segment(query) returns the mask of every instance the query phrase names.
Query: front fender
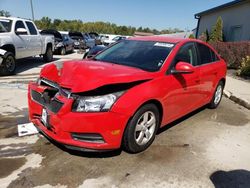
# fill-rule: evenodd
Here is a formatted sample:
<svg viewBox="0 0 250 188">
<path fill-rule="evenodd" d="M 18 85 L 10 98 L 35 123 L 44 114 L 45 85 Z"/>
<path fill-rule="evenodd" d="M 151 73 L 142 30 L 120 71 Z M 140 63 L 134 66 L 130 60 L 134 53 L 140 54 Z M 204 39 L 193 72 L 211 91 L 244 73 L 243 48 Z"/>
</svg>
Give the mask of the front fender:
<svg viewBox="0 0 250 188">
<path fill-rule="evenodd" d="M 162 99 L 163 98 L 162 87 L 163 87 L 162 82 L 157 79 L 154 79 L 138 85 L 126 91 L 118 100 L 114 105 L 111 110 L 112 111 L 118 113 L 125 114 L 129 116 L 133 116 L 133 114 L 137 111 L 140 106 L 149 101 L 154 100 L 155 100 L 162 104 L 161 98 Z"/>
<path fill-rule="evenodd" d="M 2 64 L 4 57 L 7 52 L 6 50 L 0 49 L 0 66 Z"/>
</svg>

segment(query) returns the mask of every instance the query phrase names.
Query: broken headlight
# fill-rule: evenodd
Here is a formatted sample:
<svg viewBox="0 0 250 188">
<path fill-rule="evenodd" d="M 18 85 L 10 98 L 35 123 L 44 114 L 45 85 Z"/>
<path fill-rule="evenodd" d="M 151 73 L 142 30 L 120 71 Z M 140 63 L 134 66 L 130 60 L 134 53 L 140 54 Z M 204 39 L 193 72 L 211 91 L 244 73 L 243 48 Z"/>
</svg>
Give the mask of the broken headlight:
<svg viewBox="0 0 250 188">
<path fill-rule="evenodd" d="M 124 92 L 125 91 L 120 91 L 122 92 L 117 92 L 115 93 L 98 96 L 79 96 L 75 101 L 73 107 L 73 111 L 78 112 L 101 112 L 108 111 L 117 100 Z"/>
</svg>

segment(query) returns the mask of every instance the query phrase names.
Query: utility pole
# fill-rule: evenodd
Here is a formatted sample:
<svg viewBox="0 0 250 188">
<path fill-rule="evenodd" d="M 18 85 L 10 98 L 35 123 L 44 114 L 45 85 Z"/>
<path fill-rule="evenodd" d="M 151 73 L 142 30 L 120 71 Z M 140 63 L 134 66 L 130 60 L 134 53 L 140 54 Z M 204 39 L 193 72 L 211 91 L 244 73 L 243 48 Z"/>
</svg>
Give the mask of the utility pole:
<svg viewBox="0 0 250 188">
<path fill-rule="evenodd" d="M 30 0 L 31 9 L 32 13 L 32 19 L 34 22 L 34 13 L 32 0 Z"/>
</svg>

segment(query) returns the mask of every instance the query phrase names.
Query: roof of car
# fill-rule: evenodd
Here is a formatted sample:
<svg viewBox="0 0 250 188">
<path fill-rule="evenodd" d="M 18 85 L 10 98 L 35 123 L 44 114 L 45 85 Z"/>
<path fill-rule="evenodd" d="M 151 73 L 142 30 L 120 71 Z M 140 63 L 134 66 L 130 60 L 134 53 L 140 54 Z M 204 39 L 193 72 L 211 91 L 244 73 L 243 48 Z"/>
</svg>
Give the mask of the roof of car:
<svg viewBox="0 0 250 188">
<path fill-rule="evenodd" d="M 6 17 L 0 16 L 0 19 L 7 19 L 15 21 L 18 20 L 33 21 L 32 20 L 23 18 L 15 17 Z"/>
<path fill-rule="evenodd" d="M 189 41 L 192 39 L 182 38 L 167 37 L 165 36 L 158 36 L 154 35 L 156 36 L 150 36 L 136 37 L 132 37 L 127 40 L 134 40 L 149 41 L 165 42 L 170 43 L 177 43 L 182 42 Z"/>
</svg>

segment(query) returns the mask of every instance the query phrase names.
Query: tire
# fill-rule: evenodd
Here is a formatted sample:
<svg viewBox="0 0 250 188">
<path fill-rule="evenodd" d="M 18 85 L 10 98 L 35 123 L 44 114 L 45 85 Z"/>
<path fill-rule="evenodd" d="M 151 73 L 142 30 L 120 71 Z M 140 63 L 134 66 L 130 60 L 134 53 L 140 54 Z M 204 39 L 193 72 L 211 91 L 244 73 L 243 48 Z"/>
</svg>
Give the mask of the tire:
<svg viewBox="0 0 250 188">
<path fill-rule="evenodd" d="M 14 54 L 10 52 L 8 52 L 4 55 L 3 60 L 3 61 L 0 67 L 0 75 L 5 76 L 9 75 L 13 75 L 15 73 L 16 67 L 16 62 Z"/>
<path fill-rule="evenodd" d="M 62 47 L 60 51 L 60 55 L 65 55 L 66 54 L 66 50 L 65 47 Z"/>
<path fill-rule="evenodd" d="M 130 153 L 138 153 L 143 151 L 147 149 L 153 142 L 155 138 L 156 133 L 159 127 L 160 121 L 160 116 L 158 108 L 153 104 L 147 104 L 143 106 L 138 110 L 137 111 L 129 122 L 124 132 L 123 139 L 123 146 L 124 150 Z"/>
<path fill-rule="evenodd" d="M 47 46 L 46 52 L 47 53 L 43 54 L 43 60 L 46 62 L 51 62 L 53 59 L 53 54 L 52 47 L 51 46 Z"/>
<path fill-rule="evenodd" d="M 213 95 L 213 97 L 209 104 L 208 103 L 208 108 L 213 109 L 217 108 L 221 101 L 223 93 L 224 85 L 223 81 L 220 81 L 217 86 L 215 91 Z"/>
</svg>

